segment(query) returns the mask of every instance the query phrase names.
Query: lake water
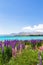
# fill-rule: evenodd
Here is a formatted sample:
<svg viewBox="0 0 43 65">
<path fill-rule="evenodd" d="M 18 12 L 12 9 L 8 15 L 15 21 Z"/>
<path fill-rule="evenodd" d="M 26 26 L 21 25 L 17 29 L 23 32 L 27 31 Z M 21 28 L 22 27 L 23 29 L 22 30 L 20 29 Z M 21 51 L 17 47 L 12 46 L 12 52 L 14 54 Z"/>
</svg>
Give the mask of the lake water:
<svg viewBox="0 0 43 65">
<path fill-rule="evenodd" d="M 9 40 L 43 40 L 43 36 L 0 36 L 0 41 Z"/>
</svg>

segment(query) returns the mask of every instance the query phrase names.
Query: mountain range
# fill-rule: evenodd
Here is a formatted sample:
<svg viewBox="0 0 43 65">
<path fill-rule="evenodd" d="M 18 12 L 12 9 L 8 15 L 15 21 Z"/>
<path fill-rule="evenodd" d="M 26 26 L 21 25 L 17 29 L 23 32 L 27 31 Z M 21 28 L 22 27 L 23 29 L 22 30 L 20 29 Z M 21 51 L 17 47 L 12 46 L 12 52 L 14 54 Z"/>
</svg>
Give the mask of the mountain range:
<svg viewBox="0 0 43 65">
<path fill-rule="evenodd" d="M 20 32 L 18 33 L 11 33 L 10 35 L 14 36 L 17 35 L 43 35 L 43 32 Z"/>
</svg>

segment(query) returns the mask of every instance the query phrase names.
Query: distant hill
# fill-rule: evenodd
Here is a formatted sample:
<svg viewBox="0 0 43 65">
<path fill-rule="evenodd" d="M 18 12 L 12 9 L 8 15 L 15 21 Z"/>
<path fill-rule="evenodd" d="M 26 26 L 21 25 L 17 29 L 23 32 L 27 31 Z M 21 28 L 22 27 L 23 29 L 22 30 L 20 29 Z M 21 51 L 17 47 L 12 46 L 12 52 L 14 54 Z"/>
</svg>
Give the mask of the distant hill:
<svg viewBox="0 0 43 65">
<path fill-rule="evenodd" d="M 11 33 L 10 35 L 14 36 L 19 35 L 43 35 L 43 32 L 20 32 L 18 33 Z"/>
</svg>

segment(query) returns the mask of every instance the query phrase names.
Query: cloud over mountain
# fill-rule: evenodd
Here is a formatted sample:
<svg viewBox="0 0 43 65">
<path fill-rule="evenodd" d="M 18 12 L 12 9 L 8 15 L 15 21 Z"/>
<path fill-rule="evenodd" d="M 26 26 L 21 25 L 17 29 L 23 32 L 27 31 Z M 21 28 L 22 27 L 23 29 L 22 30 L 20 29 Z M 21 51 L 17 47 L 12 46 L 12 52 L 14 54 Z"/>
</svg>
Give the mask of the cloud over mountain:
<svg viewBox="0 0 43 65">
<path fill-rule="evenodd" d="M 30 26 L 24 27 L 22 29 L 23 32 L 43 32 L 43 24 L 39 24 L 39 25 Z"/>
</svg>

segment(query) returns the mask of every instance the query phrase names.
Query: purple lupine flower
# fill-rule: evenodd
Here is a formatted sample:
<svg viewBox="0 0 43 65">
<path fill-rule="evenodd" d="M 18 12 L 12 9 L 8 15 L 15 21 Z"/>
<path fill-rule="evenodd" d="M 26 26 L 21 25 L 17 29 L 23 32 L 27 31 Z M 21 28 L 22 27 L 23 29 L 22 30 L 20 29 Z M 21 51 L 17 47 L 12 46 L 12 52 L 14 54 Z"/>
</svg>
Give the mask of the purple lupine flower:
<svg viewBox="0 0 43 65">
<path fill-rule="evenodd" d="M 8 41 L 5 40 L 4 42 L 4 46 L 9 47 L 10 45 L 10 41 L 6 40 Z"/>
<path fill-rule="evenodd" d="M 36 40 L 31 40 L 31 44 L 33 49 L 35 50 L 36 48 L 36 42 L 37 44 Z"/>
<path fill-rule="evenodd" d="M 41 43 L 42 40 L 37 40 L 37 43 Z"/>
<path fill-rule="evenodd" d="M 19 41 L 19 48 L 24 49 L 25 48 L 25 44 L 24 41 Z"/>
<path fill-rule="evenodd" d="M 4 46 L 6 46 L 6 39 L 4 42 Z"/>
<path fill-rule="evenodd" d="M 4 46 L 8 47 L 7 46 L 7 41 L 5 39 L 4 44 Z"/>
<path fill-rule="evenodd" d="M 36 40 L 31 40 L 32 45 L 33 44 L 36 44 Z"/>
<path fill-rule="evenodd" d="M 18 45 L 17 48 L 17 50 L 20 50 L 20 45 Z"/>
<path fill-rule="evenodd" d="M 17 47 L 17 50 L 23 49 L 25 47 L 23 45 L 19 43 Z"/>
<path fill-rule="evenodd" d="M 25 48 L 25 44 L 22 44 L 22 48 L 24 49 Z"/>
<path fill-rule="evenodd" d="M 20 40 L 19 43 L 17 47 L 17 50 L 20 50 L 20 46 L 21 42 Z"/>
<path fill-rule="evenodd" d="M 16 44 L 16 40 L 12 40 L 14 41 L 10 41 L 10 44 L 12 48 L 15 48 Z"/>
</svg>

